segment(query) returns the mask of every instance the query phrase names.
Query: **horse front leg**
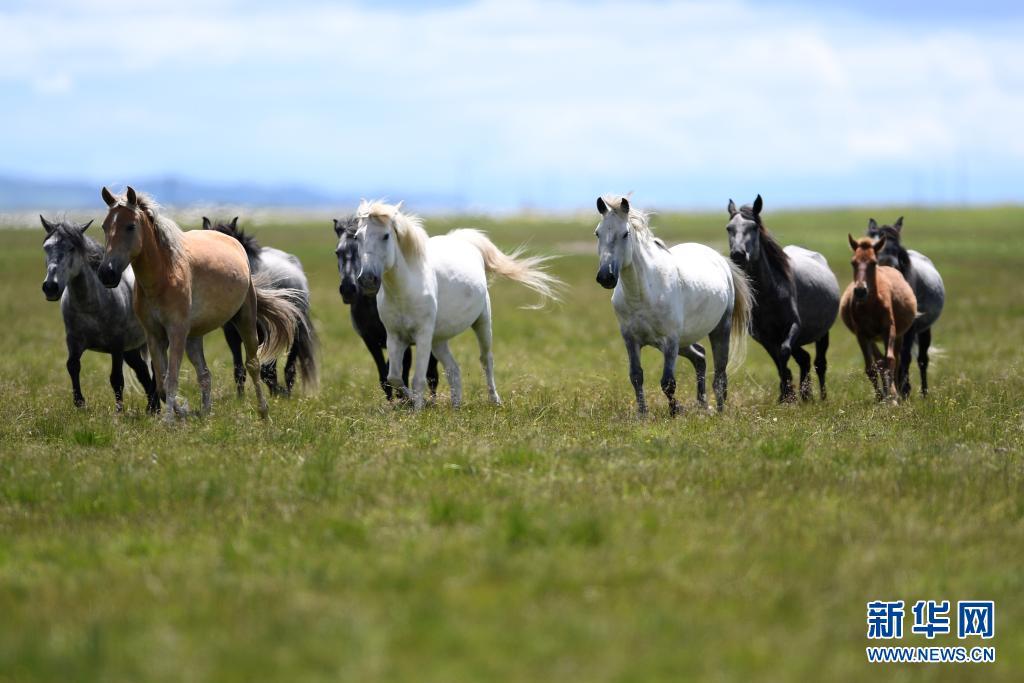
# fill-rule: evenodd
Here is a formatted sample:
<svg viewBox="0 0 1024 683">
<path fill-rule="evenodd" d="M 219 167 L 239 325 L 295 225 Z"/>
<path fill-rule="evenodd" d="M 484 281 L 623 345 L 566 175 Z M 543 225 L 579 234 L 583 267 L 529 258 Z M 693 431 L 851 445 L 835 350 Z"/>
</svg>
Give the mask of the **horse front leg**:
<svg viewBox="0 0 1024 683">
<path fill-rule="evenodd" d="M 66 338 L 67 352 L 66 368 L 71 380 L 73 393 L 73 401 L 75 406 L 80 408 L 85 406 L 85 400 L 81 390 L 80 381 L 80 369 L 81 365 L 80 360 L 84 350 L 81 346 L 69 336 Z"/>
<path fill-rule="evenodd" d="M 679 344 L 678 340 L 673 340 L 666 343 L 663 348 L 664 365 L 660 384 L 663 392 L 668 400 L 670 417 L 675 417 L 678 412 L 678 404 L 674 395 L 676 386 L 675 371 L 675 363 L 679 353 Z"/>
<path fill-rule="evenodd" d="M 414 409 L 421 410 L 424 406 L 425 401 L 424 396 L 427 384 L 426 377 L 430 355 L 430 350 L 433 344 L 433 328 L 417 333 L 415 340 L 417 348 L 415 356 L 415 367 L 412 382 L 412 394 Z M 457 398 L 461 402 L 461 386 L 458 386 L 460 394 Z M 451 394 L 456 398 L 454 386 Z"/>
<path fill-rule="evenodd" d="M 400 361 L 403 357 L 410 345 L 398 337 L 389 332 L 387 336 L 388 371 L 387 382 L 399 399 L 407 401 L 410 397 L 410 393 L 402 377 L 402 365 Z"/>
<path fill-rule="evenodd" d="M 695 343 L 687 347 L 681 347 L 679 353 L 690 361 L 694 368 L 696 379 L 696 398 L 699 409 L 707 409 L 706 382 L 706 352 L 703 346 L 698 343 Z"/>
<path fill-rule="evenodd" d="M 147 412 L 152 413 L 158 412 L 160 405 L 155 383 L 148 365 L 142 357 L 139 349 L 134 349 L 129 351 L 125 352 L 124 357 L 125 361 L 133 371 L 144 389 L 147 397 Z"/>
<path fill-rule="evenodd" d="M 640 353 L 641 345 L 635 338 L 624 334 L 623 337 L 629 361 L 629 376 L 636 395 L 637 407 L 638 416 L 644 416 L 648 413 L 643 389 L 644 375 L 641 363 Z"/>
<path fill-rule="evenodd" d="M 878 384 L 878 370 L 875 358 L 875 349 L 873 343 L 870 339 L 858 335 L 857 339 L 863 355 L 865 366 L 865 373 L 871 383 L 873 389 L 877 400 L 881 400 L 881 394 Z"/>
<path fill-rule="evenodd" d="M 168 350 L 166 376 L 164 382 L 167 410 L 164 417 L 166 422 L 171 423 L 179 416 L 183 417 L 187 416 L 188 410 L 187 402 L 178 403 L 177 396 L 181 364 L 184 356 L 187 337 L 187 329 L 183 324 L 168 330 Z"/>
<path fill-rule="evenodd" d="M 120 350 L 111 352 L 111 373 L 109 379 L 115 398 L 115 408 L 118 413 L 123 412 L 123 395 L 124 383 L 123 366 L 124 356 L 123 351 Z"/>
</svg>

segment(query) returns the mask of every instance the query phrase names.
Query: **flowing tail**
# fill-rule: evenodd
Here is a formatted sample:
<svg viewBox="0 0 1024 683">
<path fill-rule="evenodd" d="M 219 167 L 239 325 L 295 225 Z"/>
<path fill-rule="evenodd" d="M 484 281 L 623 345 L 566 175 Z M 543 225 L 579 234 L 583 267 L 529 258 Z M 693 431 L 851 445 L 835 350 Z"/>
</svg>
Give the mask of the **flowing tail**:
<svg viewBox="0 0 1024 683">
<path fill-rule="evenodd" d="M 543 267 L 552 258 L 543 256 L 523 256 L 523 247 L 517 248 L 509 254 L 503 252 L 480 230 L 463 228 L 451 231 L 448 235 L 467 241 L 479 250 L 483 256 L 485 268 L 488 273 L 496 273 L 523 284 L 540 295 L 543 301 L 529 308 L 538 308 L 543 306 L 545 299 L 560 301 L 560 291 L 564 286 L 564 282 L 545 271 Z"/>
<path fill-rule="evenodd" d="M 295 354 L 304 389 L 309 392 L 315 392 L 319 386 L 319 374 L 318 355 L 319 341 L 311 318 L 308 294 L 304 294 L 300 309 L 301 318 L 294 331 L 294 339 L 290 353 Z"/>
<path fill-rule="evenodd" d="M 732 314 L 732 325 L 730 337 L 729 362 L 730 369 L 740 366 L 745 358 L 747 349 L 747 339 L 750 328 L 754 301 L 754 295 L 744 271 L 730 260 L 726 259 L 731 271 L 734 290 L 734 302 Z"/>
<path fill-rule="evenodd" d="M 306 325 L 302 309 L 306 296 L 301 290 L 288 288 L 274 288 L 271 278 L 262 273 L 257 273 L 252 278 L 257 300 L 257 320 L 265 336 L 258 350 L 258 358 L 261 364 L 276 358 L 288 350 L 294 343 L 298 330 Z"/>
</svg>

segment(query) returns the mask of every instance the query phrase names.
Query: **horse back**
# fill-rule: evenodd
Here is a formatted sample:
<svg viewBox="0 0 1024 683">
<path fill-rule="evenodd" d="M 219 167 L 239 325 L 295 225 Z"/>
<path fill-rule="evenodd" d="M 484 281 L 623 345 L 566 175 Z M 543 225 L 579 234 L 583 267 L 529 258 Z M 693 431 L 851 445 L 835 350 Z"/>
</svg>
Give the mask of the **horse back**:
<svg viewBox="0 0 1024 683">
<path fill-rule="evenodd" d="M 919 316 L 917 322 L 919 330 L 927 329 L 939 318 L 944 307 L 945 295 L 944 283 L 938 271 L 930 259 L 923 254 L 914 250 L 908 250 L 914 277 L 912 284 L 913 290 L 916 297 Z"/>
<path fill-rule="evenodd" d="M 794 246 L 786 246 L 785 251 L 789 257 L 797 295 L 797 307 L 800 317 L 801 330 L 797 340 L 800 346 L 817 340 L 827 333 L 835 321 L 839 311 L 840 293 L 839 285 L 824 256 L 817 252 Z"/>
</svg>

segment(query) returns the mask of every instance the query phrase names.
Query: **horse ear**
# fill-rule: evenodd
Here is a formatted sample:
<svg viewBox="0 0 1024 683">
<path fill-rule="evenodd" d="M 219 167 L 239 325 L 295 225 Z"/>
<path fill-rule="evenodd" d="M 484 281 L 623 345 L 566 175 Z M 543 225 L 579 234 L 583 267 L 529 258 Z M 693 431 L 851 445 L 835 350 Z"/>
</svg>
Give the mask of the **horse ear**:
<svg viewBox="0 0 1024 683">
<path fill-rule="evenodd" d="M 48 235 L 52 233 L 55 229 L 55 226 L 46 219 L 40 214 L 39 217 L 43 227 Z"/>
<path fill-rule="evenodd" d="M 126 196 L 127 204 L 132 207 L 137 206 L 138 200 L 136 192 L 131 186 L 127 186 L 126 191 Z"/>
<path fill-rule="evenodd" d="M 868 224 L 868 228 L 869 232 L 872 231 L 877 231 L 878 227 L 877 221 L 873 218 L 869 218 Z"/>
<path fill-rule="evenodd" d="M 232 220 L 230 225 L 233 231 L 237 229 L 238 216 L 237 216 L 232 219 Z"/>
<path fill-rule="evenodd" d="M 886 235 L 883 233 L 874 244 L 873 247 L 876 253 L 880 251 L 884 246 L 886 242 Z"/>
<path fill-rule="evenodd" d="M 334 232 L 340 236 L 340 232 L 341 232 L 338 219 L 335 218 L 331 220 L 333 220 Z"/>
<path fill-rule="evenodd" d="M 395 211 L 396 213 L 400 212 L 404 204 L 404 200 L 400 200 L 395 206 Z"/>
<path fill-rule="evenodd" d="M 738 212 L 737 208 L 734 201 L 730 198 L 728 203 L 727 210 L 731 218 L 735 216 Z"/>
<path fill-rule="evenodd" d="M 850 235 L 848 232 L 848 237 L 849 243 L 851 247 L 854 251 L 856 251 L 858 247 L 858 245 L 857 241 L 853 238 L 851 233 Z"/>
<path fill-rule="evenodd" d="M 101 191 L 101 196 L 104 201 L 108 207 L 113 207 L 117 204 L 117 200 L 107 188 L 103 187 Z"/>
<path fill-rule="evenodd" d="M 892 227 L 898 232 L 900 232 L 902 228 L 903 224 L 903 216 L 900 216 L 895 222 Z"/>
<path fill-rule="evenodd" d="M 621 200 L 620 207 L 621 213 L 628 214 L 630 210 L 630 206 L 628 198 L 624 197 Z"/>
<path fill-rule="evenodd" d="M 82 225 L 78 228 L 81 233 L 85 233 L 86 230 L 90 227 L 93 222 L 93 220 L 89 220 L 89 221 Z"/>
<path fill-rule="evenodd" d="M 202 225 L 204 230 L 208 230 L 212 229 L 212 224 L 209 218 L 203 215 L 202 220 Z"/>
<path fill-rule="evenodd" d="M 596 203 L 597 208 L 598 212 L 602 215 L 606 214 L 608 209 L 607 205 L 602 197 L 598 197 Z"/>
<path fill-rule="evenodd" d="M 760 215 L 761 211 L 763 207 L 763 202 L 762 198 L 759 193 L 756 197 L 752 208 L 754 215 Z"/>
</svg>

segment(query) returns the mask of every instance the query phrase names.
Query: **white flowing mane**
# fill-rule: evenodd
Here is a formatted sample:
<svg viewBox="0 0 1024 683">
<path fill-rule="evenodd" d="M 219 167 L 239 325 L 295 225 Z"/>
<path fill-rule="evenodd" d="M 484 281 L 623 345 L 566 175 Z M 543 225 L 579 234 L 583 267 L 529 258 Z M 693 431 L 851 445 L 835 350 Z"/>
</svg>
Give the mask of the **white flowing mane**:
<svg viewBox="0 0 1024 683">
<path fill-rule="evenodd" d="M 356 213 L 357 218 L 364 219 L 372 219 L 383 225 L 391 223 L 394 229 L 399 246 L 406 260 L 410 262 L 419 262 L 425 257 L 427 244 L 429 236 L 423 226 L 422 220 L 418 216 L 402 213 L 400 209 L 401 205 L 391 205 L 379 200 L 369 201 L 363 199 Z"/>
<path fill-rule="evenodd" d="M 652 243 L 661 248 L 667 250 L 665 243 L 659 238 L 655 236 L 649 223 L 651 212 L 635 208 L 631 205 L 626 219 L 629 226 L 640 240 L 646 244 Z M 611 210 L 621 214 L 621 205 L 624 197 L 615 195 L 606 195 L 601 198 Z"/>
<path fill-rule="evenodd" d="M 137 202 L 136 206 L 150 218 L 159 244 L 173 255 L 176 259 L 184 257 L 184 249 L 182 239 L 184 233 L 172 219 L 160 213 L 161 206 L 148 194 L 141 192 L 136 192 Z M 120 205 L 128 206 L 126 195 L 114 195 Z"/>
</svg>

